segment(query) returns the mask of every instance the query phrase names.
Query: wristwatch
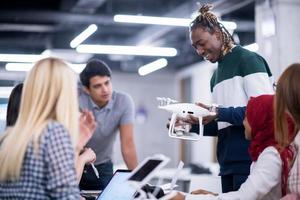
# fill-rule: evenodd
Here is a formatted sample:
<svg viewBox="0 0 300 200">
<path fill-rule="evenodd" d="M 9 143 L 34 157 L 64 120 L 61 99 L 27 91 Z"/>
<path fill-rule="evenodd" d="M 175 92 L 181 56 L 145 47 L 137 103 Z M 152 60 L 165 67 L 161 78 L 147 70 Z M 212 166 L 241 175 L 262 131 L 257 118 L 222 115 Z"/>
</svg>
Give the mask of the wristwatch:
<svg viewBox="0 0 300 200">
<path fill-rule="evenodd" d="M 219 105 L 217 104 L 213 104 L 209 107 L 209 111 L 212 112 L 214 112 L 216 114 L 216 118 L 213 120 L 218 121 L 218 113 Z"/>
</svg>

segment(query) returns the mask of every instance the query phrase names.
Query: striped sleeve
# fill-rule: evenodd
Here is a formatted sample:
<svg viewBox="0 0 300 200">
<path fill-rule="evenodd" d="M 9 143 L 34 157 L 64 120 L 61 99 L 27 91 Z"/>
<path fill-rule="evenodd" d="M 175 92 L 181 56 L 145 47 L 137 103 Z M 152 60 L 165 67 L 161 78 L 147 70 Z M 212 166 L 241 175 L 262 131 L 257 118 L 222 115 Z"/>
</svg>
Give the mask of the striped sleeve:
<svg viewBox="0 0 300 200">
<path fill-rule="evenodd" d="M 244 91 L 246 91 L 247 99 L 251 97 L 255 97 L 264 94 L 274 94 L 273 88 L 272 85 L 272 75 L 268 66 L 268 65 L 264 59 L 260 56 L 256 54 L 251 54 L 245 58 L 246 62 L 244 62 L 242 73 L 244 81 Z"/>
</svg>

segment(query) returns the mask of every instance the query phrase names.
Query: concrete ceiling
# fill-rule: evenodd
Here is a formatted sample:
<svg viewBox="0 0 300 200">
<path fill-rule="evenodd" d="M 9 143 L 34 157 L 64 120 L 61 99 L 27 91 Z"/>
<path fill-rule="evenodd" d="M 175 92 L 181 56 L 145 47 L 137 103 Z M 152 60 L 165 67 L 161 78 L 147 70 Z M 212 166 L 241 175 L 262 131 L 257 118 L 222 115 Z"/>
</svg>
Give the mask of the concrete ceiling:
<svg viewBox="0 0 300 200">
<path fill-rule="evenodd" d="M 117 23 L 112 20 L 115 14 L 136 14 L 156 16 L 181 17 L 188 17 L 197 10 L 197 1 L 191 0 L 120 0 L 32 0 L 28 1 L 18 0 L 2 0 L 0 10 L 0 54 L 5 53 L 24 53 L 39 54 L 47 49 L 62 51 L 66 54 L 67 59 L 74 62 L 73 58 L 78 57 L 80 61 L 94 57 L 102 59 L 108 63 L 114 70 L 118 70 L 126 72 L 135 72 L 139 66 L 153 61 L 159 57 L 127 56 L 97 55 L 85 55 L 81 57 L 69 45 L 70 41 L 88 26 L 93 23 L 98 25 L 98 30 L 83 43 L 87 44 L 103 44 L 126 45 L 149 44 L 156 46 L 174 47 L 179 51 L 178 55 L 172 58 L 168 58 L 169 63 L 168 70 L 178 70 L 201 60 L 195 53 L 190 44 L 187 27 L 178 27 L 151 25 Z M 223 20 L 231 20 L 237 22 L 238 27 L 235 32 L 239 37 L 242 45 L 254 42 L 254 0 L 211 0 L 199 1 L 202 3 L 212 3 L 215 5 L 214 10 L 221 16 Z M 0 62 L 0 71 L 2 71 L 5 64 Z"/>
</svg>

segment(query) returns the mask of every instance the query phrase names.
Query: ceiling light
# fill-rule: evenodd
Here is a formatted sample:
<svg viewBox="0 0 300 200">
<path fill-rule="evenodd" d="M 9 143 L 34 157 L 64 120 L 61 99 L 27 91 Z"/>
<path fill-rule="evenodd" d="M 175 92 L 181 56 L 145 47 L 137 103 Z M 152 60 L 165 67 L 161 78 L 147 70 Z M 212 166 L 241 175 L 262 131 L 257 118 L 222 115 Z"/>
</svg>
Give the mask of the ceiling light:
<svg viewBox="0 0 300 200">
<path fill-rule="evenodd" d="M 146 24 L 164 25 L 175 26 L 183 26 L 185 27 L 190 25 L 191 19 L 177 18 L 159 17 L 147 16 L 129 15 L 115 15 L 114 17 L 114 21 L 117 22 L 133 23 Z"/>
<path fill-rule="evenodd" d="M 26 54 L 0 54 L 0 62 L 35 62 L 39 60 L 47 57 L 47 55 L 42 55 Z"/>
<path fill-rule="evenodd" d="M 34 63 L 7 63 L 5 67 L 6 70 L 9 71 L 27 71 L 31 70 L 31 69 L 34 65 Z M 79 73 L 85 68 L 86 64 L 72 64 L 68 63 L 68 66 L 77 73 Z"/>
<path fill-rule="evenodd" d="M 117 22 L 129 23 L 148 24 L 161 25 L 178 26 L 189 27 L 190 24 L 193 19 L 185 18 L 179 18 L 159 17 L 148 16 L 130 15 L 115 15 L 114 17 L 114 21 Z M 235 22 L 229 21 L 220 21 L 227 29 L 232 30 L 236 29 L 237 28 L 237 24 Z"/>
<path fill-rule="evenodd" d="M 258 44 L 257 43 L 254 43 L 244 46 L 244 48 L 254 52 L 257 52 L 259 48 Z"/>
<path fill-rule="evenodd" d="M 79 45 L 76 49 L 78 52 L 83 53 L 105 54 L 109 54 L 130 55 L 151 56 L 159 56 L 172 57 L 177 55 L 177 51 L 175 48 L 161 47 L 138 46 L 126 46 L 106 45 Z"/>
<path fill-rule="evenodd" d="M 33 67 L 33 63 L 8 63 L 5 65 L 5 69 L 8 71 L 28 71 Z"/>
<path fill-rule="evenodd" d="M 159 59 L 155 61 L 145 65 L 139 68 L 138 71 L 139 75 L 143 76 L 153 72 L 162 68 L 166 67 L 168 63 L 166 59 L 164 58 L 160 58 L 162 59 Z"/>
<path fill-rule="evenodd" d="M 94 24 L 91 25 L 86 29 L 82 32 L 70 42 L 70 44 L 71 48 L 75 48 L 76 47 L 80 44 L 85 40 L 97 30 L 97 26 Z"/>
</svg>

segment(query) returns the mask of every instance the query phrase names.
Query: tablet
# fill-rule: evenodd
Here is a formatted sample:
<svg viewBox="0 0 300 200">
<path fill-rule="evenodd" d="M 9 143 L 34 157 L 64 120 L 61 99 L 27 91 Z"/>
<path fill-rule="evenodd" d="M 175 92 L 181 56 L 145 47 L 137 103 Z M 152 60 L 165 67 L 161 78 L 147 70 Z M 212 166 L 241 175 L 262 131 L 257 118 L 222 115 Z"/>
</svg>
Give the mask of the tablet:
<svg viewBox="0 0 300 200">
<path fill-rule="evenodd" d="M 155 172 L 159 170 L 163 167 L 168 163 L 170 159 L 167 157 L 163 155 L 153 155 L 155 156 L 148 157 L 141 162 L 131 173 L 128 179 L 129 182 L 138 186 L 141 187 L 147 183 L 155 174 Z"/>
<path fill-rule="evenodd" d="M 106 186 L 102 192 L 97 198 L 97 200 L 130 200 L 134 199 L 134 196 L 136 192 L 136 189 L 131 186 L 127 180 L 131 173 L 131 171 L 129 170 L 117 170 L 114 174 L 107 186 Z"/>
</svg>

